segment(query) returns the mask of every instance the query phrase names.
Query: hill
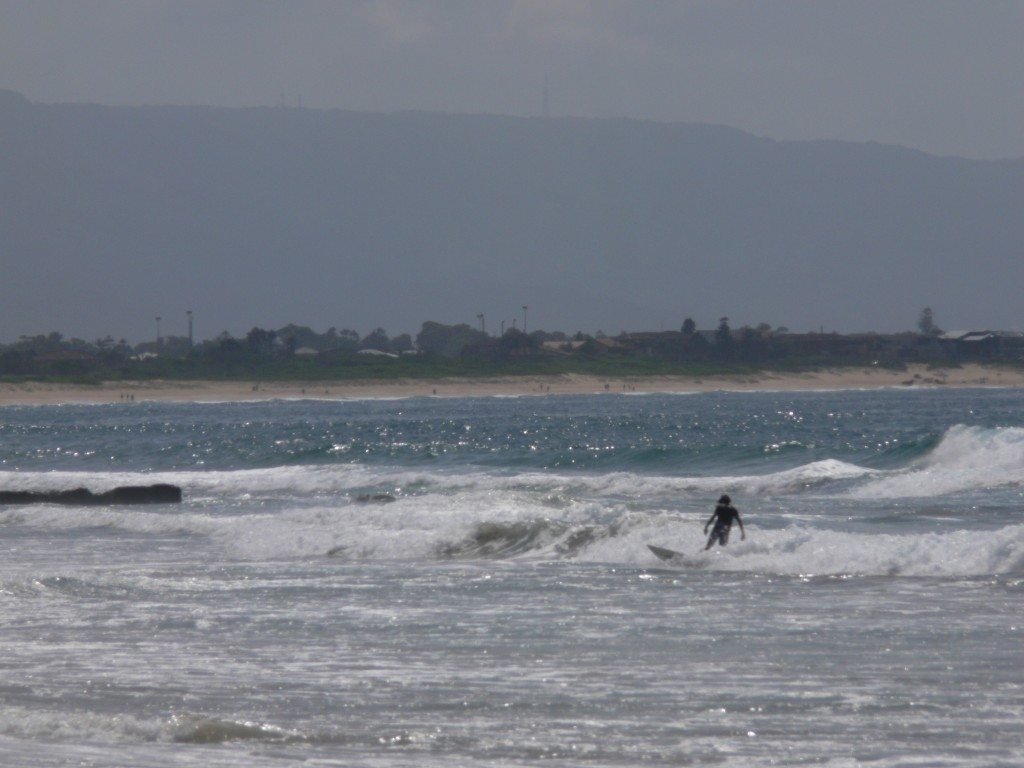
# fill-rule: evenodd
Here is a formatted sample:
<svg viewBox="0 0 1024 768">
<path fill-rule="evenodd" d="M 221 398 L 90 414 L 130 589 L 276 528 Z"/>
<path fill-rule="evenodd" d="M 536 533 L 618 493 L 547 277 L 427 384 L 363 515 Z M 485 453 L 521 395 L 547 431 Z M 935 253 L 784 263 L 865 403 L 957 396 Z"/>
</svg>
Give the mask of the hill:
<svg viewBox="0 0 1024 768">
<path fill-rule="evenodd" d="M 720 126 L 561 118 L 542 119 L 414 113 L 382 114 L 279 108 L 131 107 L 37 103 L 4 91 L 0 95 L 0 307 L 0 339 L 58 329 L 82 335 L 151 338 L 157 314 L 166 333 L 183 333 L 186 308 L 195 310 L 197 336 L 289 323 L 415 332 L 423 320 L 472 323 L 483 312 L 490 331 L 529 310 L 529 326 L 571 331 L 678 328 L 687 315 L 709 328 L 727 314 L 734 326 L 765 321 L 797 329 L 892 330 L 913 327 L 922 306 L 931 305 L 945 327 L 1020 327 L 1019 285 L 1024 284 L 1024 161 L 977 161 L 937 157 L 893 146 L 836 142 L 776 142 Z"/>
</svg>

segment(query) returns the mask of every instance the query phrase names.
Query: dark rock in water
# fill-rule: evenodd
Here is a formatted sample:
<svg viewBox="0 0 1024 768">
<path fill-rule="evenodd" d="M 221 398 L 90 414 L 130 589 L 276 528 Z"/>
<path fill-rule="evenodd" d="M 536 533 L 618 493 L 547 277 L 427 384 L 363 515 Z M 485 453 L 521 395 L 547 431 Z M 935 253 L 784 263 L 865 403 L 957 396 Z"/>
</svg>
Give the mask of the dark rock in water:
<svg viewBox="0 0 1024 768">
<path fill-rule="evenodd" d="M 380 493 L 376 494 L 363 494 L 356 497 L 355 501 L 362 503 L 388 503 L 396 501 L 396 499 L 393 495 L 386 493 Z"/>
<path fill-rule="evenodd" d="M 0 504 L 54 503 L 72 505 L 144 504 L 171 503 L 180 503 L 182 499 L 182 492 L 180 487 L 168 484 L 155 484 L 146 486 L 128 486 L 118 487 L 106 492 L 95 494 L 83 487 L 64 491 L 0 491 Z"/>
<path fill-rule="evenodd" d="M 180 503 L 182 499 L 182 492 L 180 487 L 169 484 L 154 484 L 147 486 L 129 486 L 117 487 L 99 497 L 103 499 L 103 503 L 128 504 L 171 503 Z"/>
</svg>

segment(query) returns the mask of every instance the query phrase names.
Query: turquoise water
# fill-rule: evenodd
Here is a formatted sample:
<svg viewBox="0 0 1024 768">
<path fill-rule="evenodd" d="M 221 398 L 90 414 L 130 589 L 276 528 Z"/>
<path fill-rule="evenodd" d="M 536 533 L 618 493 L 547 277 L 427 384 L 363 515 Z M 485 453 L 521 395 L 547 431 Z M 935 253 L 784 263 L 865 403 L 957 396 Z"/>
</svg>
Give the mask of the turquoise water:
<svg viewBox="0 0 1024 768">
<path fill-rule="evenodd" d="M 0 507 L 7 556 L 1 566 L 0 765 L 531 765 L 542 759 L 565 765 L 1015 765 L 1024 763 L 1024 654 L 1024 390 L 991 390 L 658 394 L 192 404 L 137 404 L 0 408 L 0 488 L 42 490 L 172 481 L 184 488 L 183 505 L 153 507 Z M 703 554 L 702 525 L 722 492 L 731 493 L 747 525 L 747 539 Z M 652 557 L 648 542 L 687 552 L 689 567 L 670 567 Z"/>
</svg>

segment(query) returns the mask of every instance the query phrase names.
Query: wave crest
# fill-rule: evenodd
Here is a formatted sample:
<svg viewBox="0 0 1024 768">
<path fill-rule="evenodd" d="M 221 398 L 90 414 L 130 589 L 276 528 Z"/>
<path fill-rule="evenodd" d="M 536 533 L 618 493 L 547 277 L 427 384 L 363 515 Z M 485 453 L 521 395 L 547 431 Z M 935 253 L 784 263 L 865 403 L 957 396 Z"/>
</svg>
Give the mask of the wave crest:
<svg viewBox="0 0 1024 768">
<path fill-rule="evenodd" d="M 947 430 L 931 452 L 905 470 L 883 474 L 849 493 L 851 497 L 862 499 L 878 499 L 912 497 L 933 497 L 980 489 L 1024 485 L 1024 428 L 1012 427 L 987 428 L 974 426 L 957 425 Z"/>
</svg>

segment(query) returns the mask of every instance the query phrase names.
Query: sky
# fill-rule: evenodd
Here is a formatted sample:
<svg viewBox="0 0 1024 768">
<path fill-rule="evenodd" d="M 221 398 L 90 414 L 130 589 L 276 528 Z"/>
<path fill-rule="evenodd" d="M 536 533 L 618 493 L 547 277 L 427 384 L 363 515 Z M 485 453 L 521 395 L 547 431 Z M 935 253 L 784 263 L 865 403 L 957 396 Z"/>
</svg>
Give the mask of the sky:
<svg viewBox="0 0 1024 768">
<path fill-rule="evenodd" d="M 723 124 L 775 139 L 839 139 L 897 144 L 932 153 L 986 159 L 1024 156 L 1024 0 L 953 2 L 942 0 L 874 0 L 795 2 L 552 0 L 448 0 L 328 2 L 324 0 L 0 0 L 0 85 L 41 102 L 91 102 L 116 105 L 199 104 L 218 106 L 278 105 L 380 111 L 418 110 L 463 113 L 608 117 Z"/>
</svg>

